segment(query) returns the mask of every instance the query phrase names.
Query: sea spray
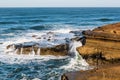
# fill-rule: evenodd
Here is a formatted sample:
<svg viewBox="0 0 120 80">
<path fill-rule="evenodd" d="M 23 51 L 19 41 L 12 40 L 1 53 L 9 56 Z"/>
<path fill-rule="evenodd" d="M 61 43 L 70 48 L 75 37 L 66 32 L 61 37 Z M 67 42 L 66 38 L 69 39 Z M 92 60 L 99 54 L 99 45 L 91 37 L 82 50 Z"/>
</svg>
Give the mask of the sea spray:
<svg viewBox="0 0 120 80">
<path fill-rule="evenodd" d="M 31 55 L 35 56 L 35 52 L 33 46 L 32 47 Z"/>
<path fill-rule="evenodd" d="M 9 48 L 4 51 L 9 54 L 14 54 L 15 50 L 15 45 L 13 44 L 8 46 Z"/>
<path fill-rule="evenodd" d="M 17 54 L 18 50 L 17 48 L 14 52 L 14 54 Z"/>
<path fill-rule="evenodd" d="M 25 73 L 28 79 L 29 79 L 29 77 L 42 79 L 43 80 L 58 80 L 59 76 L 66 72 L 72 71 L 85 70 L 89 67 L 86 66 L 88 66 L 86 62 L 84 60 L 79 54 L 76 50 L 76 48 L 82 46 L 82 43 L 79 41 L 73 41 L 67 42 L 66 39 L 70 40 L 70 39 L 74 38 L 74 34 L 72 33 L 61 33 L 55 32 L 51 34 L 50 33 L 50 31 L 48 36 L 48 33 L 47 33 L 43 35 L 37 36 L 41 38 L 47 37 L 45 39 L 41 39 L 33 37 L 30 37 L 31 35 L 28 36 L 24 38 L 25 37 L 22 37 L 23 39 L 24 40 L 20 41 L 21 37 L 19 37 L 18 41 L 16 40 L 10 40 L 14 41 L 9 43 L 5 42 L 7 44 L 4 46 L 8 46 L 10 44 L 15 44 L 15 49 L 11 49 L 15 52 L 13 53 L 15 54 L 11 55 L 5 55 L 0 56 L 0 61 L 2 61 L 4 63 L 11 65 L 19 65 L 22 66 L 22 68 L 24 70 L 24 68 L 25 67 L 29 70 L 24 71 L 26 72 L 22 71 L 21 72 Z M 45 47 L 51 47 L 62 44 L 66 44 L 68 43 L 69 45 L 69 51 L 67 48 L 69 55 L 69 56 L 57 56 L 41 55 L 40 57 L 41 52 L 41 48 Z M 55 36 L 54 37 L 54 39 L 49 41 L 50 40 L 46 40 L 50 37 L 50 39 L 52 39 L 51 35 Z M 33 73 L 31 76 L 32 71 L 35 72 L 33 76 Z M 26 47 L 28 51 L 25 53 Z M 16 74 L 19 76 L 21 76 L 21 74 Z M 24 54 L 28 53 L 28 55 L 24 55 Z M 19 66 L 17 67 L 19 70 Z M 16 79 L 19 77 L 15 77 Z M 21 65 L 25 65 L 24 66 L 23 68 L 23 66 Z M 16 53 L 19 53 L 17 54 L 14 53 Z M 37 46 L 36 44 L 37 42 Z M 27 73 L 28 72 L 30 73 Z"/>
<path fill-rule="evenodd" d="M 24 54 L 23 53 L 23 46 L 20 50 L 20 55 Z"/>
<path fill-rule="evenodd" d="M 70 60 L 68 64 L 61 67 L 62 68 L 70 71 L 73 70 L 71 71 L 75 70 L 79 70 L 85 68 L 86 69 L 89 65 L 82 57 L 78 52 L 76 49 L 77 47 L 81 47 L 82 46 L 82 42 L 78 41 L 71 41 L 69 44 L 69 52 Z"/>
<path fill-rule="evenodd" d="M 42 49 L 38 48 L 37 53 L 37 55 L 40 55 L 40 50 Z"/>
<path fill-rule="evenodd" d="M 61 74 L 65 71 L 65 72 L 68 70 L 61 70 L 60 67 L 69 64 L 71 60 L 72 61 L 76 63 L 75 59 L 70 57 L 63 60 L 58 57 L 48 56 L 41 56 L 35 55 L 37 56 L 25 55 L 24 54 L 20 55 L 16 54 L 12 55 L 6 54 L 6 46 L 10 44 L 16 44 L 26 42 L 35 41 L 39 41 L 41 37 L 41 35 L 46 34 L 46 32 L 50 32 L 50 31 L 57 33 L 69 33 L 72 30 L 78 29 L 83 30 L 90 30 L 97 27 L 98 26 L 106 24 L 120 21 L 120 8 L 110 9 L 111 8 L 90 8 L 92 9 L 86 8 L 74 8 L 76 9 L 70 8 L 63 8 L 59 10 L 56 8 L 51 8 L 53 9 L 47 8 L 33 8 L 35 9 L 27 8 L 23 9 L 11 8 L 2 9 L 2 7 L 0 13 L 2 24 L 0 25 L 0 43 L 4 43 L 2 44 L 0 44 L 0 74 L 0 80 L 3 80 L 3 78 L 6 80 L 17 80 L 24 79 L 24 76 L 25 76 L 27 80 L 30 80 L 38 78 L 39 79 L 44 80 L 51 80 L 51 78 L 49 79 L 49 75 L 54 74 L 52 73 L 57 72 Z M 39 26 L 39 24 L 41 25 L 45 25 L 44 29 L 37 30 L 29 29 L 34 26 Z M 106 18 L 108 17 L 113 20 L 106 21 L 101 23 L 101 20 L 97 20 L 102 18 Z M 65 37 L 66 38 L 72 38 L 72 35 L 62 36 L 61 35 L 57 37 L 60 39 Z M 103 9 L 106 11 L 102 16 L 101 14 L 100 16 L 100 11 Z M 11 73 L 13 73 L 11 72 L 16 72 L 9 76 L 7 75 Z M 11 22 L 11 21 L 16 23 L 17 22 L 19 24 L 10 23 Z M 37 37 L 30 37 L 34 35 L 37 35 Z M 9 23 L 3 24 L 3 22 L 5 23 L 6 21 L 9 22 Z M 36 20 L 40 20 L 39 19 L 44 21 L 37 21 L 36 23 Z M 82 69 L 85 67 L 79 66 Z M 19 52 L 17 53 L 20 53 L 20 49 L 18 50 Z M 56 79 L 52 78 L 54 80 L 59 80 L 57 79 Z M 23 12 L 21 13 L 19 15 L 19 12 Z M 76 61 L 80 61 L 82 60 L 78 60 Z M 75 67 L 76 65 L 72 66 Z M 56 75 L 52 76 L 55 77 Z M 32 11 L 32 12 L 29 11 L 33 10 Z M 14 30 L 11 29 L 15 28 L 14 29 Z M 73 63 L 71 62 L 71 63 L 72 65 Z M 17 72 L 15 71 L 16 69 L 17 71 Z M 90 16 L 93 15 L 95 16 Z M 32 60 L 32 65 L 31 63 Z M 24 74 L 26 75 L 22 75 L 23 74 Z M 47 27 L 46 25 L 47 23 Z M 31 69 L 32 67 L 32 71 Z"/>
</svg>

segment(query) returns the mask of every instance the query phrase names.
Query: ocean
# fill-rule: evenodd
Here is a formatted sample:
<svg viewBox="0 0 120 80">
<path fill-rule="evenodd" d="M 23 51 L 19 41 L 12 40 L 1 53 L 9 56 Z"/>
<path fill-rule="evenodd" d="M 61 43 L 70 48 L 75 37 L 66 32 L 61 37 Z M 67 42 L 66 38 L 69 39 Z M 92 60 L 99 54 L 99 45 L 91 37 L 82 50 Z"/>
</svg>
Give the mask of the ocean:
<svg viewBox="0 0 120 80">
<path fill-rule="evenodd" d="M 64 36 L 64 38 L 68 38 L 72 35 L 68 33 L 71 31 L 78 30 L 84 31 L 82 30 L 91 30 L 97 27 L 104 25 L 113 23 L 120 22 L 120 8 L 89 8 L 85 7 L 87 8 L 0 8 L 0 80 L 59 80 L 61 75 L 66 72 L 74 71 L 85 70 L 89 69 L 88 66 L 84 66 L 85 62 L 80 62 L 81 64 L 78 63 L 74 65 L 71 65 L 76 62 L 73 59 L 72 61 L 66 56 L 63 57 L 61 56 L 58 57 L 50 55 L 46 56 L 34 55 L 24 55 L 10 54 L 6 54 L 6 46 L 10 44 L 26 42 L 35 41 L 37 40 L 30 36 L 36 35 L 40 36 L 47 33 L 48 32 L 55 32 L 55 34 L 59 35 L 58 37 L 63 39 Z"/>
</svg>

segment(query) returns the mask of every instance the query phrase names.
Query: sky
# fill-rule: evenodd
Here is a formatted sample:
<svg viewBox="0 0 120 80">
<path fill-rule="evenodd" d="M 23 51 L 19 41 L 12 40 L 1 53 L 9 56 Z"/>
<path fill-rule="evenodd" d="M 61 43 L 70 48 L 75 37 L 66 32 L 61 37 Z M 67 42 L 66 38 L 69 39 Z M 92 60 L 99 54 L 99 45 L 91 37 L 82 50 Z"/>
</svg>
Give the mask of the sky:
<svg viewBox="0 0 120 80">
<path fill-rule="evenodd" d="M 120 0 L 0 0 L 0 7 L 120 7 Z"/>
</svg>

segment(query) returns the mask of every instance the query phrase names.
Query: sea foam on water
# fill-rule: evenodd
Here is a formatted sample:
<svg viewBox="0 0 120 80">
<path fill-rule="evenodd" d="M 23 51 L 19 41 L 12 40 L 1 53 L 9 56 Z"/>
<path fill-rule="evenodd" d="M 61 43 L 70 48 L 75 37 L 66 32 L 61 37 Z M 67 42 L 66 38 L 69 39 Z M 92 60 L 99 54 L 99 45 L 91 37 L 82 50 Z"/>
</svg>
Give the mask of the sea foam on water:
<svg viewBox="0 0 120 80">
<path fill-rule="evenodd" d="M 82 57 L 78 52 L 76 49 L 78 47 L 82 47 L 82 42 L 78 41 L 71 41 L 69 44 L 69 51 L 68 55 L 70 56 L 69 63 L 68 64 L 61 67 L 62 68 L 64 68 L 68 70 L 79 70 L 84 68 L 85 69 L 86 69 L 85 66 L 88 67 L 89 65 Z M 83 68 L 83 66 L 84 66 L 84 67 Z"/>
<path fill-rule="evenodd" d="M 72 33 L 68 33 L 70 32 L 69 30 L 63 33 L 59 33 L 61 32 L 61 30 L 56 32 L 53 31 L 53 33 L 48 35 L 47 33 L 45 34 L 46 33 L 39 35 L 38 31 L 37 33 L 34 33 L 39 36 L 33 37 L 32 37 L 31 33 L 29 33 L 23 36 L 20 36 L 16 38 L 11 39 L 3 43 L 2 45 L 4 48 L 5 53 L 3 52 L 0 56 L 0 61 L 7 64 L 14 65 L 12 64 L 17 64 L 21 65 L 26 64 L 24 65 L 28 64 L 28 65 L 36 63 L 42 66 L 44 63 L 46 68 L 45 70 L 43 69 L 41 70 L 44 70 L 44 73 L 47 73 L 45 72 L 48 68 L 50 70 L 50 74 L 52 73 L 53 75 L 54 76 L 47 74 L 49 75 L 48 79 L 52 79 L 54 80 L 56 76 L 58 77 L 65 72 L 70 71 L 78 70 L 82 70 L 87 69 L 89 65 L 87 63 L 79 54 L 76 49 L 77 47 L 81 47 L 82 45 L 83 44 L 79 41 L 70 41 L 71 38 L 74 38 L 74 34 Z M 66 39 L 70 40 L 69 41 L 69 49 L 68 54 L 69 52 L 68 56 L 53 56 L 49 55 L 45 56 L 44 55 L 40 55 L 41 51 L 41 47 L 44 46 L 44 47 L 49 46 L 53 46 L 61 44 L 66 43 Z M 5 47 L 10 44 L 19 44 L 24 43 L 23 45 L 31 45 L 35 43 L 33 42 L 38 43 L 39 43 L 39 48 L 38 48 L 36 53 L 38 54 L 36 56 L 35 53 L 33 46 L 31 52 L 30 51 L 29 55 L 24 55 L 23 50 L 23 48 L 20 49 L 20 55 L 18 55 L 15 53 L 19 50 L 14 48 L 14 45 L 10 48 L 10 50 L 6 50 Z M 53 40 L 48 41 L 46 40 L 50 37 L 49 36 L 53 37 L 51 39 Z M 49 66 L 53 67 L 52 71 L 51 73 L 51 70 Z M 41 39 L 35 38 L 37 37 L 41 37 Z M 40 76 L 45 76 L 41 74 L 41 72 L 38 73 L 42 75 Z M 6 52 L 7 52 L 9 51 L 9 54 L 6 54 Z M 42 77 L 41 77 L 37 79 L 42 79 Z M 45 39 L 43 38 L 44 36 L 45 38 Z M 59 67 L 57 66 L 58 64 L 59 66 Z M 47 63 L 49 64 L 46 64 Z"/>
</svg>

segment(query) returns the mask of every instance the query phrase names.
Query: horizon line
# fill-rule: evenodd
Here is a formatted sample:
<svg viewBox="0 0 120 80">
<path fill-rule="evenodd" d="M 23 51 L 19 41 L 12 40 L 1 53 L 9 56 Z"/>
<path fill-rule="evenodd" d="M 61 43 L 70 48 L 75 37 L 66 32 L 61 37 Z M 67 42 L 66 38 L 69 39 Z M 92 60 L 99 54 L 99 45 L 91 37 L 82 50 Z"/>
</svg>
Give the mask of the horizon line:
<svg viewBox="0 0 120 80">
<path fill-rule="evenodd" d="M 114 6 L 110 7 L 112 6 L 104 6 L 106 7 L 100 6 L 98 6 L 94 7 L 96 6 L 92 6 L 88 7 L 90 6 L 83 6 L 85 7 L 80 6 L 82 7 L 72 6 L 73 7 L 69 6 L 42 6 L 44 7 L 40 6 L 41 7 L 34 6 L 30 7 L 32 6 L 13 6 L 3 7 L 1 6 L 0 8 L 120 8 L 120 7 Z"/>
</svg>

